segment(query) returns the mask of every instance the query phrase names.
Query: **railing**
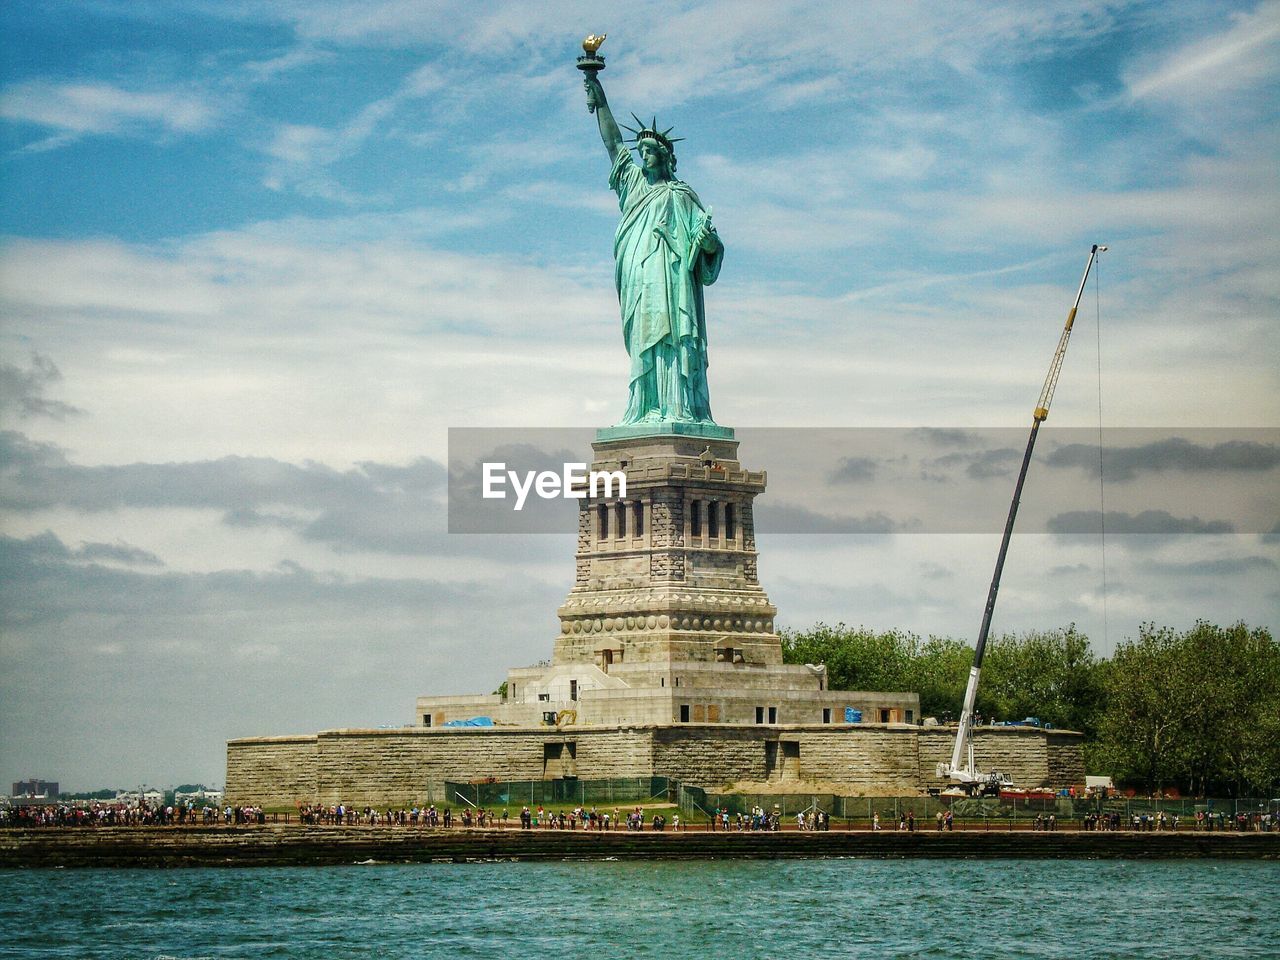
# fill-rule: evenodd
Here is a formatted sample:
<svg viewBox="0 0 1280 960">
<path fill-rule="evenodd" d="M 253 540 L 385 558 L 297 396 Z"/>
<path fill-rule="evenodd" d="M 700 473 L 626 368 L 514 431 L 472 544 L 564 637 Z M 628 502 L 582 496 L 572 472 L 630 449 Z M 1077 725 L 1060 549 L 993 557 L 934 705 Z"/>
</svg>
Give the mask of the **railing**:
<svg viewBox="0 0 1280 960">
<path fill-rule="evenodd" d="M 846 797 L 829 794 L 720 794 L 682 785 L 677 792 L 681 811 L 691 816 L 695 809 L 728 812 L 733 820 L 758 809 L 781 817 L 785 826 L 793 822 L 796 814 L 815 809 L 826 812 L 835 828 L 861 828 L 871 826 L 878 816 L 882 829 L 896 829 L 905 819 L 913 819 L 916 829 L 936 829 L 938 814 L 951 813 L 954 824 L 965 829 L 1029 827 L 1054 825 L 1058 827 L 1092 825 L 1091 817 L 1118 815 L 1120 829 L 1132 829 L 1136 817 L 1139 828 L 1158 829 L 1162 812 L 1166 830 L 1173 827 L 1173 817 L 1178 817 L 1178 829 L 1237 829 L 1240 816 L 1248 817 L 1250 829 L 1270 815 L 1264 826 L 1280 830 L 1280 802 L 1260 798 L 1160 799 L 1113 797 L 1104 800 L 1099 797 L 1020 798 L 1016 799 L 916 796 Z"/>
<path fill-rule="evenodd" d="M 605 779 L 502 780 L 480 783 L 465 783 L 449 781 L 429 787 L 427 799 L 431 803 L 457 804 L 460 799 L 477 807 L 487 808 L 545 804 L 580 803 L 584 805 L 626 803 L 636 804 L 660 800 L 665 802 L 673 800 L 679 784 L 665 777 L 634 777 Z"/>
</svg>

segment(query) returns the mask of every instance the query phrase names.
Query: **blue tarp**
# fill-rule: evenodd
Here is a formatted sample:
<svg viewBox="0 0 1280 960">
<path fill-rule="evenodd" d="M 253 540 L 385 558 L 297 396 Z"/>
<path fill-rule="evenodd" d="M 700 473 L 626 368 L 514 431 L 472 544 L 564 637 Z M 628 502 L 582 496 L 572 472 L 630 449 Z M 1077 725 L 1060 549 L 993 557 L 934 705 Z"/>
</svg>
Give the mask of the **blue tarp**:
<svg viewBox="0 0 1280 960">
<path fill-rule="evenodd" d="M 850 707 L 846 707 L 844 713 L 844 718 L 846 723 L 862 723 L 862 711 Z"/>
<path fill-rule="evenodd" d="M 494 721 L 489 717 L 482 716 L 469 719 L 460 719 L 445 722 L 442 726 L 447 727 L 490 727 L 494 726 Z"/>
</svg>

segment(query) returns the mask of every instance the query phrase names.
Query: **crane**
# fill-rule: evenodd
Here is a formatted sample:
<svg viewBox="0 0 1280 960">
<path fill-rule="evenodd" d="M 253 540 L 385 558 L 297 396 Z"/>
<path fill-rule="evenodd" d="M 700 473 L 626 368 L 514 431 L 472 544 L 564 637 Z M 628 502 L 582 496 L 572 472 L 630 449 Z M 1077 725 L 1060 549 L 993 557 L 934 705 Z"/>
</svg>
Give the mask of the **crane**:
<svg viewBox="0 0 1280 960">
<path fill-rule="evenodd" d="M 1033 414 L 1033 421 L 1011 503 L 988 595 L 966 688 L 955 742 L 950 762 L 939 762 L 936 774 L 961 786 L 966 792 L 997 793 L 1002 786 L 1009 786 L 1012 782 L 1008 775 L 993 771 L 984 773 L 976 769 L 972 736 L 974 706 L 980 673 L 1004 565 L 1030 461 L 1040 426 L 1046 420 L 1059 378 L 1076 315 L 1090 271 L 1099 253 L 1106 251 L 1107 247 L 1094 244 L 1091 248 L 1081 280 Z"/>
</svg>

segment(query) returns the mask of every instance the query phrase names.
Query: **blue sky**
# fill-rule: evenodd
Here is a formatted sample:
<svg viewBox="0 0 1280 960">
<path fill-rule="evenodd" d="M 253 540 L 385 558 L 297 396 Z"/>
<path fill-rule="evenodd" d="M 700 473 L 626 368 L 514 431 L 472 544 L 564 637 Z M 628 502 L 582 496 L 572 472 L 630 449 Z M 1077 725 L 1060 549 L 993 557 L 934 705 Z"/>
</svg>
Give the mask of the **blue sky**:
<svg viewBox="0 0 1280 960">
<path fill-rule="evenodd" d="M 613 10 L 573 3 L 98 2 L 8 4 L 0 14 L 0 301 L 4 611 L 0 693 L 6 703 L 0 777 L 44 776 L 73 786 L 221 779 L 222 742 L 232 736 L 408 721 L 416 694 L 493 689 L 506 670 L 547 656 L 572 563 L 568 538 L 449 538 L 440 503 L 448 427 L 599 426 L 616 420 L 626 395 L 609 251 L 616 212 L 603 152 L 573 62 L 586 32 L 607 30 L 605 87 L 615 108 L 676 125 L 681 174 L 713 209 L 728 256 L 708 299 L 714 411 L 734 427 L 1023 427 L 1092 242 L 1111 245 L 1086 299 L 1049 427 L 1107 426 L 1158 428 L 1200 447 L 1133 446 L 1151 464 L 1120 501 L 1137 517 L 1145 478 L 1173 528 L 1250 531 L 1110 543 L 1105 610 L 1098 544 L 1032 534 L 1015 542 L 996 627 L 1016 631 L 1079 623 L 1104 651 L 1147 619 L 1183 626 L 1198 617 L 1278 625 L 1277 538 L 1258 534 L 1276 519 L 1275 435 L 1250 435 L 1249 458 L 1213 465 L 1213 431 L 1277 427 L 1280 3 L 639 3 Z M 765 539 L 761 575 L 788 626 L 835 620 L 971 637 L 979 619 L 995 538 L 955 535 Z M 178 716 L 198 725 L 139 742 L 129 730 L 164 727 Z M 48 721 L 38 733 L 15 720 L 34 711 Z"/>
</svg>

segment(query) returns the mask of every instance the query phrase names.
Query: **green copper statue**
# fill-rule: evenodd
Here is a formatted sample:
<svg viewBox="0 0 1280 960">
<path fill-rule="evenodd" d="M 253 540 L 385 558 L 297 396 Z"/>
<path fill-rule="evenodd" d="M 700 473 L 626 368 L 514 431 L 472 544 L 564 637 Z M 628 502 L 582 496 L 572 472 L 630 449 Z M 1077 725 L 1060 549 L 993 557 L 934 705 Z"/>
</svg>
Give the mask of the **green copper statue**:
<svg viewBox="0 0 1280 960">
<path fill-rule="evenodd" d="M 716 281 L 723 257 L 723 246 L 712 224 L 710 213 L 688 185 L 675 178 L 676 158 L 669 130 L 659 132 L 656 121 L 648 125 L 636 119 L 639 129 L 632 131 L 641 163 L 637 166 L 615 121 L 597 76 L 604 63 L 588 48 L 588 57 L 595 58 L 583 66 L 589 108 L 596 114 L 600 134 L 613 165 L 608 184 L 618 194 L 621 216 L 614 241 L 615 279 L 621 310 L 624 342 L 630 357 L 630 397 L 621 425 L 658 424 L 713 424 L 707 382 L 707 338 L 702 288 Z"/>
</svg>

